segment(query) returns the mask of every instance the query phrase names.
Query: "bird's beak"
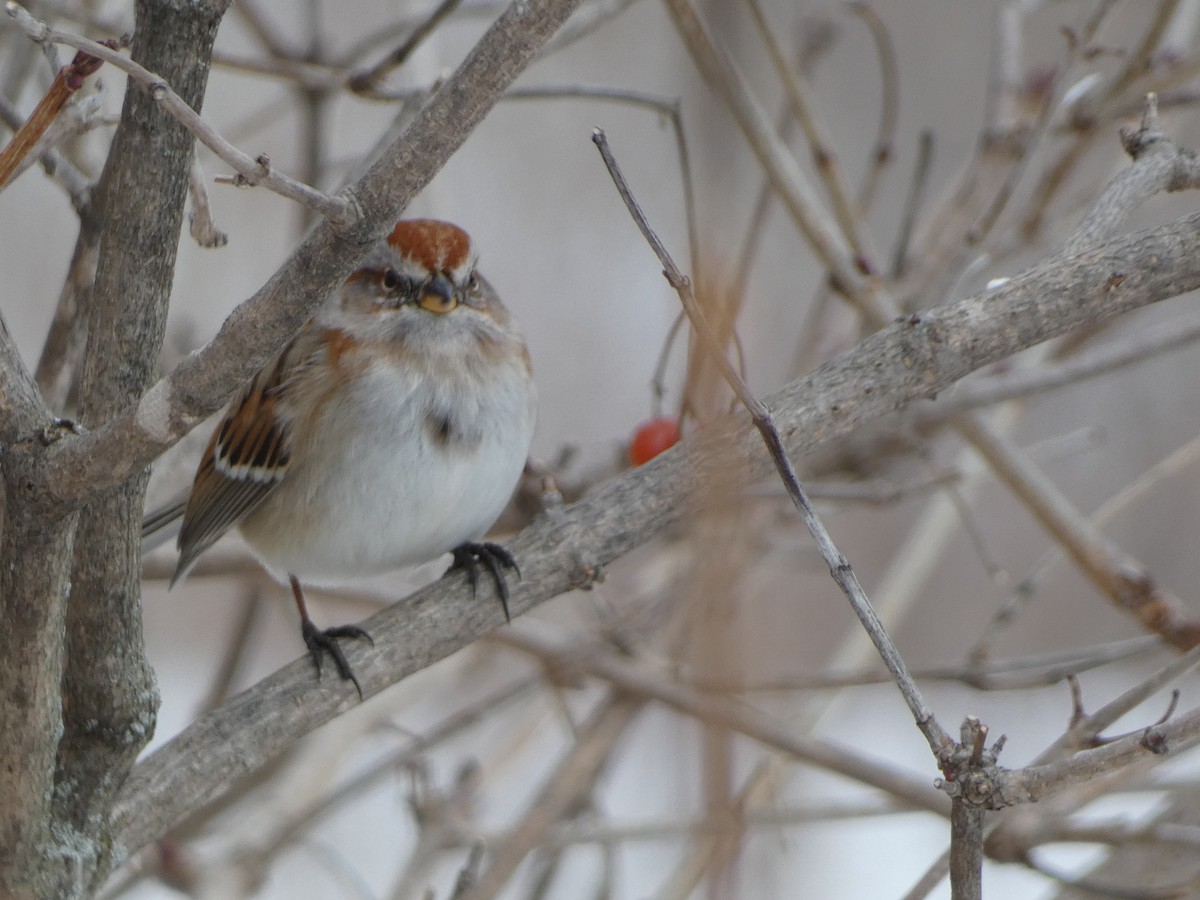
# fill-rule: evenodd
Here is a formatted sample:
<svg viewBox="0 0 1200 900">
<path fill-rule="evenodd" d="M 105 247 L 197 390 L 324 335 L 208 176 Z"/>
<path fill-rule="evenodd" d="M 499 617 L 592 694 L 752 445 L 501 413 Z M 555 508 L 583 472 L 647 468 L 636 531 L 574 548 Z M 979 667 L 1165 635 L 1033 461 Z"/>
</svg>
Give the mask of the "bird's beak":
<svg viewBox="0 0 1200 900">
<path fill-rule="evenodd" d="M 455 299 L 455 287 L 451 281 L 444 275 L 438 273 L 426 286 L 425 291 L 426 295 L 431 295 L 448 304 Z"/>
<path fill-rule="evenodd" d="M 459 296 L 452 281 L 442 274 L 437 274 L 426 284 L 417 304 L 426 311 L 440 315 L 446 315 L 452 311 L 458 306 Z"/>
</svg>

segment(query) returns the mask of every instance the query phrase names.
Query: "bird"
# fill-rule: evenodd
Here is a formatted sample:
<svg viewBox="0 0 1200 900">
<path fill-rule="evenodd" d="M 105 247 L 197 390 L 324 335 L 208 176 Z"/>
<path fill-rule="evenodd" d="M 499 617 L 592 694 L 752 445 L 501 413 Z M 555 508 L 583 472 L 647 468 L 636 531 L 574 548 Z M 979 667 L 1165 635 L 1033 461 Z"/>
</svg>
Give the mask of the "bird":
<svg viewBox="0 0 1200 900">
<path fill-rule="evenodd" d="M 145 519 L 143 538 L 183 517 L 178 537 L 179 559 L 170 585 L 182 579 L 198 556 L 234 527 L 269 574 L 290 587 L 301 621 L 301 634 L 319 677 L 324 653 L 330 655 L 341 677 L 363 692 L 338 640 L 371 638 L 357 624 L 318 629 L 307 610 L 302 587 L 386 572 L 453 553 L 450 571 L 464 570 L 474 591 L 481 568 L 494 579 L 506 619 L 510 619 L 506 570 L 520 573 L 515 559 L 502 545 L 481 540 L 506 507 L 527 461 L 537 414 L 537 397 L 527 345 L 517 322 L 476 267 L 477 253 L 469 234 L 452 223 L 430 219 L 402 219 L 272 361 L 262 368 L 227 409 L 210 438 L 186 500 Z"/>
</svg>

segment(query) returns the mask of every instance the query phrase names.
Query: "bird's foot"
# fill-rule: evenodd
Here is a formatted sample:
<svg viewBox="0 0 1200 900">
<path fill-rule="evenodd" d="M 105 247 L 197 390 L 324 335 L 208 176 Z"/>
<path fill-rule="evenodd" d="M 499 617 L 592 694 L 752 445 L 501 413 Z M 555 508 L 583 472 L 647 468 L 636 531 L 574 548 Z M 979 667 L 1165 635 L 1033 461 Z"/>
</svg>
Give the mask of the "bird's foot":
<svg viewBox="0 0 1200 900">
<path fill-rule="evenodd" d="M 480 543 L 466 542 L 452 550 L 453 560 L 446 574 L 459 570 L 465 571 L 473 593 L 477 588 L 480 567 L 485 568 L 494 581 L 507 622 L 512 622 L 508 602 L 510 596 L 504 569 L 512 569 L 519 580 L 520 571 L 515 559 L 503 546 L 494 543 L 484 542 Z"/>
<path fill-rule="evenodd" d="M 305 618 L 302 622 L 302 635 L 319 677 L 322 671 L 323 655 L 328 652 L 337 669 L 340 677 L 353 683 L 362 701 L 363 697 L 362 688 L 349 663 L 338 641 L 343 638 L 365 639 L 374 646 L 374 642 L 369 633 L 356 625 L 344 625 L 321 630 L 309 619 Z"/>
</svg>

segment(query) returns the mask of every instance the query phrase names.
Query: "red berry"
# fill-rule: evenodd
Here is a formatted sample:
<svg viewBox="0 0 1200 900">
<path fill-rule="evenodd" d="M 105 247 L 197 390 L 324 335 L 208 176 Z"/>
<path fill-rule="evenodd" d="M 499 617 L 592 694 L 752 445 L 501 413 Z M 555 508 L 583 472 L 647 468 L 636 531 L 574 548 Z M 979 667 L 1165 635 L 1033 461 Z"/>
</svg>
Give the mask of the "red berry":
<svg viewBox="0 0 1200 900">
<path fill-rule="evenodd" d="M 662 416 L 645 422 L 638 426 L 628 449 L 629 458 L 632 466 L 639 466 L 649 461 L 678 442 L 680 436 L 678 418 L 673 416 Z"/>
</svg>

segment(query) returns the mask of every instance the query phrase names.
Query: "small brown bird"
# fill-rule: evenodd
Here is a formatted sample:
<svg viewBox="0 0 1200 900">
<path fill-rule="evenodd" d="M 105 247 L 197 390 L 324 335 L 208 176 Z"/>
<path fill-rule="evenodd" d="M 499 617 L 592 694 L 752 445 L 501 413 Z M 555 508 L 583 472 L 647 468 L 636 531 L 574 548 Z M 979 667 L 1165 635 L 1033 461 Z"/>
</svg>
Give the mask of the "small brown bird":
<svg viewBox="0 0 1200 900">
<path fill-rule="evenodd" d="M 231 405 L 209 442 L 186 503 L 147 519 L 144 536 L 182 515 L 180 558 L 172 583 L 180 579 L 198 556 L 234 525 L 273 578 L 290 585 L 301 617 L 302 635 L 319 672 L 324 651 L 331 655 L 341 676 L 361 690 L 337 639 L 370 637 L 356 625 L 319 630 L 307 613 L 301 583 L 325 584 L 418 563 L 452 551 L 454 568 L 465 568 L 474 587 L 480 564 L 495 578 L 507 618 L 507 590 L 503 569 L 516 563 L 500 545 L 479 542 L 506 506 L 526 461 L 534 427 L 537 401 L 528 352 L 517 324 L 476 268 L 476 254 L 468 234 L 452 224 L 431 220 L 402 220 L 281 353 L 258 374 Z"/>
</svg>

